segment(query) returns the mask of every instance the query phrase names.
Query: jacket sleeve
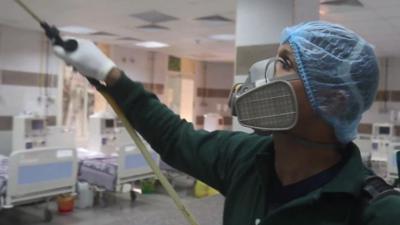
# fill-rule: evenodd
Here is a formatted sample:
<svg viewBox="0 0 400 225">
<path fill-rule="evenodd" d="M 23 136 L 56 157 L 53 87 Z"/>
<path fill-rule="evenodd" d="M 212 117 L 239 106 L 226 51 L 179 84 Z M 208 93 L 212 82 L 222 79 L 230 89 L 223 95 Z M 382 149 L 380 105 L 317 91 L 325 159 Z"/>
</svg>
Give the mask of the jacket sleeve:
<svg viewBox="0 0 400 225">
<path fill-rule="evenodd" d="M 137 131 L 146 139 L 155 151 L 159 153 L 163 161 L 176 168 L 206 183 L 215 188 L 224 194 L 230 183 L 234 173 L 234 169 L 242 159 L 239 153 L 246 149 L 251 149 L 260 143 L 259 138 L 255 138 L 256 135 L 251 135 L 241 132 L 217 131 L 213 132 L 209 132 L 202 130 L 195 130 L 192 124 L 182 119 L 161 103 L 155 95 L 149 92 L 145 91 L 141 84 L 131 81 L 127 76 L 123 75 L 113 86 L 108 88 L 108 91 L 122 109 L 130 122 Z"/>
<path fill-rule="evenodd" d="M 388 195 L 378 200 L 366 208 L 363 218 L 363 225 L 391 225 L 400 223 L 400 195 Z"/>
</svg>

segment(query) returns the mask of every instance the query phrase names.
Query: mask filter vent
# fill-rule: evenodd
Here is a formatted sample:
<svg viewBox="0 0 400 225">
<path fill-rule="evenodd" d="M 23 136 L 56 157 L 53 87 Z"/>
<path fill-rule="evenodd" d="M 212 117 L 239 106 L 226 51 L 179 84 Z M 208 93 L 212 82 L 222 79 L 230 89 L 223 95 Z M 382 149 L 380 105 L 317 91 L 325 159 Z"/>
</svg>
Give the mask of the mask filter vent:
<svg viewBox="0 0 400 225">
<path fill-rule="evenodd" d="M 275 81 L 270 83 L 253 89 L 245 93 L 239 97 L 236 102 L 236 111 L 239 123 L 244 126 L 261 130 L 287 130 L 292 128 L 297 122 L 297 100 L 292 86 L 286 81 Z"/>
</svg>

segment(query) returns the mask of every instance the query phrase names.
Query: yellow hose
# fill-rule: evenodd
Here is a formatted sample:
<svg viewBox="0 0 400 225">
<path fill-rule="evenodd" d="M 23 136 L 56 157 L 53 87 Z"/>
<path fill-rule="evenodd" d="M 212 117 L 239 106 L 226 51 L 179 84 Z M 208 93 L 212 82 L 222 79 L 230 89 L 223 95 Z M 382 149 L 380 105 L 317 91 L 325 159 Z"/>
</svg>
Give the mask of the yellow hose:
<svg viewBox="0 0 400 225">
<path fill-rule="evenodd" d="M 121 109 L 110 95 L 105 91 L 99 88 L 98 90 L 111 106 L 117 115 L 121 120 L 123 125 L 124 125 L 132 139 L 139 149 L 140 151 L 162 185 L 170 196 L 174 202 L 176 206 L 182 213 L 190 225 L 198 225 L 198 224 L 191 212 L 190 212 L 182 202 L 178 195 L 172 186 L 166 178 L 161 172 L 159 168 L 153 159 L 150 153 L 140 138 L 137 133 L 131 125 L 125 115 Z"/>
</svg>

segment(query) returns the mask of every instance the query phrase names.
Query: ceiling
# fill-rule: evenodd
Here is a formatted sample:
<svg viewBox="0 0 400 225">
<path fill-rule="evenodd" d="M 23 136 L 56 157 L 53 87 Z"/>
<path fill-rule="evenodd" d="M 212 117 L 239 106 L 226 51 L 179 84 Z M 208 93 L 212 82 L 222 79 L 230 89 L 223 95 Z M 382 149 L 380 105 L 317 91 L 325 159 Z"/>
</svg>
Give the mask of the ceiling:
<svg viewBox="0 0 400 225">
<path fill-rule="evenodd" d="M 329 5 L 321 5 L 320 11 L 321 19 L 342 24 L 358 33 L 375 46 L 377 54 L 381 56 L 400 56 L 400 0 L 360 0 L 364 7 L 342 5 L 338 6 Z"/>
<path fill-rule="evenodd" d="M 209 35 L 226 34 L 234 34 L 235 26 L 234 22 L 236 9 L 235 0 L 139 0 L 40 0 L 23 0 L 30 8 L 44 20 L 59 27 L 65 26 L 78 25 L 113 34 L 116 36 L 90 36 L 93 40 L 125 46 L 135 47 L 137 41 L 131 40 L 117 40 L 128 37 L 148 41 L 157 41 L 167 43 L 171 47 L 160 49 L 154 51 L 161 51 L 179 56 L 184 56 L 197 59 L 215 61 L 234 61 L 235 41 L 217 41 L 209 39 Z M 0 23 L 11 26 L 40 30 L 38 24 L 12 0 L 0 0 Z M 136 27 L 151 24 L 144 20 L 131 15 L 155 10 L 178 19 L 157 23 L 158 25 L 167 27 L 171 30 L 163 30 L 155 32 L 144 31 Z M 233 21 L 223 22 L 210 22 L 195 20 L 196 18 L 217 15 Z"/>
<path fill-rule="evenodd" d="M 233 61 L 235 56 L 235 46 L 234 41 L 221 41 L 211 40 L 209 36 L 219 34 L 234 34 L 236 4 L 236 0 L 116 0 L 29 0 L 25 0 L 31 9 L 45 20 L 60 27 L 65 26 L 78 25 L 109 33 L 114 35 L 98 35 L 84 36 L 94 40 L 118 45 L 135 47 L 137 40 L 120 40 L 124 39 L 137 39 L 145 41 L 156 41 L 168 43 L 170 47 L 155 50 L 179 56 L 211 61 Z M 364 6 L 328 5 L 321 5 L 320 13 L 323 20 L 340 23 L 354 30 L 374 44 L 379 55 L 384 56 L 400 55 L 400 0 L 359 0 Z M 0 0 L 0 24 L 28 29 L 39 30 L 38 24 L 12 0 Z M 196 20 L 196 18 L 209 16 L 216 15 L 232 20 L 225 22 L 208 22 Z M 145 31 L 137 27 L 150 25 L 152 20 L 157 25 L 169 28 L 169 30 L 162 30 L 155 32 Z M 156 11 L 166 15 L 149 17 L 142 13 Z"/>
</svg>

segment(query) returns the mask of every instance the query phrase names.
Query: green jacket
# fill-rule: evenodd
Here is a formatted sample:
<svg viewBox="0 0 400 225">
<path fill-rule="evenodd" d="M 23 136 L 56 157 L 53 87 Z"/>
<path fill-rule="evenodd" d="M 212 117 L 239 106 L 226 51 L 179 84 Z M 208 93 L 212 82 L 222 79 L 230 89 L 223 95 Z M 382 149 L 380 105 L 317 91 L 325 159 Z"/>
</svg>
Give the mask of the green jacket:
<svg viewBox="0 0 400 225">
<path fill-rule="evenodd" d="M 266 203 L 268 199 L 268 183 L 273 175 L 271 168 L 274 164 L 272 139 L 267 137 L 239 132 L 221 131 L 209 132 L 202 130 L 195 130 L 192 124 L 181 119 L 158 100 L 155 95 L 144 90 L 142 85 L 132 81 L 124 75 L 112 86 L 107 89 L 123 110 L 132 124 L 160 155 L 165 162 L 199 179 L 220 191 L 226 197 L 223 220 L 225 225 L 298 225 L 302 224 L 313 225 L 340 225 L 348 224 L 357 209 L 356 204 L 364 178 L 368 175 L 368 170 L 363 166 L 358 148 L 354 144 L 350 144 L 347 150 L 351 152 L 350 158 L 336 177 L 324 186 L 304 196 L 291 201 L 272 212 L 268 212 Z M 369 206 L 363 213 L 363 224 L 370 225 L 391 225 L 400 224 L 400 199 L 396 196 L 388 196 Z"/>
</svg>

